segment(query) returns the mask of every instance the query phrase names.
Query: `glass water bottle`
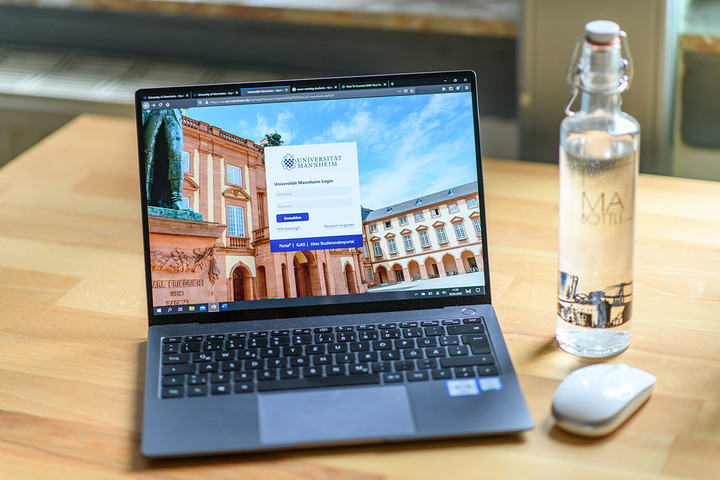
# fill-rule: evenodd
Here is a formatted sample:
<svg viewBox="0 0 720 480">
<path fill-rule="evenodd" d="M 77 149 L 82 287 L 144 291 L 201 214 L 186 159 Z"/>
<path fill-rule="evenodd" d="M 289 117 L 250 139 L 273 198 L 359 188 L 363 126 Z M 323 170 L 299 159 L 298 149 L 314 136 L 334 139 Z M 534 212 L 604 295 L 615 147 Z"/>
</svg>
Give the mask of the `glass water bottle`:
<svg viewBox="0 0 720 480">
<path fill-rule="evenodd" d="M 577 39 L 568 71 L 572 96 L 565 109 L 566 117 L 562 122 L 560 131 L 559 264 L 556 338 L 561 348 L 570 353 L 585 357 L 607 357 L 621 352 L 629 346 L 631 332 L 633 277 L 634 222 L 639 157 L 640 127 L 635 119 L 621 110 L 621 93 L 628 88 L 632 75 L 632 62 L 625 34 L 615 22 L 595 21 L 586 24 L 586 34 Z M 570 110 L 579 93 L 581 102 L 578 112 Z"/>
</svg>

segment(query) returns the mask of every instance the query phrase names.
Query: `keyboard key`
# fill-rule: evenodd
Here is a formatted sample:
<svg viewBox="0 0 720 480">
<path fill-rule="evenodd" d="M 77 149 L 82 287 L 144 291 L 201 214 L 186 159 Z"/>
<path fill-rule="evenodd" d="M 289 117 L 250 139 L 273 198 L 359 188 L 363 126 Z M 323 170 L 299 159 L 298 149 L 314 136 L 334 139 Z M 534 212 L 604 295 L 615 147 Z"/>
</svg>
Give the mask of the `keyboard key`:
<svg viewBox="0 0 720 480">
<path fill-rule="evenodd" d="M 231 392 L 230 385 L 229 383 L 224 383 L 220 384 L 216 384 L 212 385 L 211 390 L 212 395 L 221 395 L 228 394 Z"/>
<path fill-rule="evenodd" d="M 177 364 L 181 364 L 188 363 L 190 359 L 190 354 L 169 354 L 167 355 L 163 355 L 162 361 L 163 365 Z"/>
<path fill-rule="evenodd" d="M 377 374 L 360 374 L 356 375 L 349 375 L 320 377 L 308 377 L 284 380 L 275 382 L 269 381 L 258 383 L 258 392 L 281 390 L 309 388 L 318 387 L 327 387 L 374 384 L 380 384 L 380 376 Z"/>
<path fill-rule="evenodd" d="M 277 374 L 275 370 L 268 370 L 267 369 L 263 370 L 257 371 L 257 377 L 258 381 L 267 381 L 276 380 L 277 378 Z"/>
<path fill-rule="evenodd" d="M 235 385 L 234 389 L 235 393 L 249 393 L 253 391 L 254 391 L 254 384 L 251 382 L 236 382 Z"/>
<path fill-rule="evenodd" d="M 474 324 L 479 323 L 481 322 L 481 318 L 467 318 L 463 319 L 463 321 L 464 324 Z"/>
<path fill-rule="evenodd" d="M 478 371 L 478 375 L 483 376 L 487 376 L 498 375 L 498 369 L 497 367 L 493 365 L 488 365 L 490 366 L 480 366 L 476 367 L 477 371 Z"/>
<path fill-rule="evenodd" d="M 331 344 L 327 345 L 328 354 L 329 353 L 343 353 L 347 352 L 349 346 L 345 343 L 337 343 L 335 344 Z"/>
<path fill-rule="evenodd" d="M 181 386 L 177 387 L 168 387 L 162 388 L 161 394 L 162 398 L 180 398 L 184 396 L 184 387 Z"/>
<path fill-rule="evenodd" d="M 284 369 L 280 369 L 280 378 L 285 379 L 297 378 L 301 375 L 299 369 L 293 368 L 282 368 Z"/>
<path fill-rule="evenodd" d="M 369 352 L 359 352 L 358 355 L 358 361 L 361 362 L 373 362 L 378 360 L 378 352 L 375 352 L 371 351 Z"/>
<path fill-rule="evenodd" d="M 425 351 L 426 356 L 429 358 L 443 357 L 447 356 L 447 352 L 445 347 L 435 347 L 433 348 L 427 348 Z"/>
<path fill-rule="evenodd" d="M 453 372 L 456 378 L 461 378 L 474 377 L 475 375 L 474 368 L 471 366 L 466 366 L 462 367 L 457 367 L 453 368 Z"/>
<path fill-rule="evenodd" d="M 401 337 L 401 331 L 398 329 L 387 329 L 381 331 L 381 338 L 386 340 L 391 339 L 397 339 Z"/>
<path fill-rule="evenodd" d="M 372 330 L 368 331 L 363 331 L 359 332 L 358 336 L 358 340 L 363 341 L 370 341 L 379 339 L 379 332 L 375 330 Z"/>
<path fill-rule="evenodd" d="M 480 356 L 470 356 L 454 357 L 444 358 L 440 359 L 440 364 L 443 368 L 463 366 L 480 365 L 489 365 L 494 364 L 494 357 L 491 355 L 482 355 Z"/>
<path fill-rule="evenodd" d="M 425 328 L 425 334 L 428 336 L 440 336 L 445 335 L 445 328 L 441 326 L 429 326 Z"/>
<path fill-rule="evenodd" d="M 457 356 L 468 355 L 469 353 L 469 349 L 467 346 L 463 345 L 458 345 L 460 346 L 454 346 L 448 347 L 448 353 L 452 356 Z"/>
<path fill-rule="evenodd" d="M 166 343 L 168 344 L 163 344 L 162 349 L 162 353 L 165 354 L 175 354 L 180 353 L 181 347 L 180 343 Z"/>
<path fill-rule="evenodd" d="M 396 372 L 402 371 L 413 370 L 415 369 L 415 365 L 413 360 L 405 360 L 401 361 L 397 361 L 393 363 Z"/>
<path fill-rule="evenodd" d="M 234 381 L 237 382 L 250 382 L 254 379 L 254 375 L 252 371 L 250 372 L 235 372 L 234 375 Z"/>
<path fill-rule="evenodd" d="M 196 385 L 192 386 L 189 386 L 187 392 L 188 396 L 203 396 L 207 395 L 207 386 L 203 385 Z"/>
<path fill-rule="evenodd" d="M 460 325 L 460 320 L 456 319 L 445 319 L 447 320 L 442 320 L 442 324 L 445 325 Z"/>
<path fill-rule="evenodd" d="M 387 350 L 380 353 L 382 360 L 400 360 L 401 358 L 401 354 L 399 351 L 391 350 Z"/>
<path fill-rule="evenodd" d="M 346 370 L 345 365 L 331 365 L 326 367 L 326 374 L 330 376 L 346 375 Z"/>
<path fill-rule="evenodd" d="M 400 349 L 413 348 L 415 347 L 415 343 L 414 339 L 410 338 L 411 339 L 399 339 L 395 340 L 394 344 L 396 349 Z"/>
<path fill-rule="evenodd" d="M 209 362 L 213 360 L 213 356 L 211 353 L 199 352 L 194 354 L 193 354 L 192 358 L 193 362 L 198 363 L 205 362 Z"/>
<path fill-rule="evenodd" d="M 306 367 L 302 369 L 303 375 L 305 377 L 312 377 L 321 376 L 323 373 L 322 367 L 316 367 L 312 366 L 314 367 Z"/>
<path fill-rule="evenodd" d="M 203 363 L 205 364 L 200 364 L 198 367 L 198 372 L 201 373 L 210 373 L 219 371 L 219 364 L 217 363 Z"/>
<path fill-rule="evenodd" d="M 188 375 L 187 380 L 188 385 L 203 385 L 207 383 L 207 374 L 190 374 L 192 375 Z"/>
<path fill-rule="evenodd" d="M 182 340 L 182 338 L 180 337 L 164 337 L 162 340 L 163 345 L 164 344 L 175 343 L 180 343 Z"/>
<path fill-rule="evenodd" d="M 185 379 L 185 375 L 170 375 L 162 377 L 162 386 L 165 387 L 179 386 L 184 385 Z"/>
<path fill-rule="evenodd" d="M 448 326 L 447 331 L 448 335 L 457 335 L 479 333 L 484 333 L 485 331 L 483 324 L 471 324 L 469 325 L 464 325 Z"/>
<path fill-rule="evenodd" d="M 193 342 L 189 343 L 183 343 L 181 347 L 181 352 L 184 353 L 191 353 L 198 352 L 201 350 L 202 344 L 199 342 Z"/>
<path fill-rule="evenodd" d="M 260 348 L 267 347 L 269 344 L 269 339 L 266 337 L 251 337 L 247 342 L 247 347 L 250 348 Z"/>
<path fill-rule="evenodd" d="M 184 374 L 195 373 L 195 365 L 191 364 L 180 364 L 178 365 L 164 365 L 162 368 L 162 375 L 175 375 Z"/>
<path fill-rule="evenodd" d="M 459 345 L 460 342 L 459 337 L 455 336 L 441 336 L 439 340 L 440 341 L 440 345 L 445 346 L 452 346 Z"/>
<path fill-rule="evenodd" d="M 348 370 L 351 375 L 366 374 L 370 373 L 370 370 L 367 365 L 358 364 L 348 365 Z"/>
<path fill-rule="evenodd" d="M 417 327 L 415 328 L 408 328 L 403 330 L 403 336 L 406 338 L 416 338 L 421 337 L 423 336 L 423 332 L 422 328 Z"/>
<path fill-rule="evenodd" d="M 416 361 L 417 365 L 417 368 L 422 369 L 433 369 L 437 368 L 437 360 L 433 358 L 427 358 L 423 359 L 419 359 Z"/>
<path fill-rule="evenodd" d="M 221 383 L 225 383 L 229 382 L 231 377 L 230 374 L 224 373 L 213 373 L 211 376 L 211 383 L 216 384 Z"/>
<path fill-rule="evenodd" d="M 434 379 L 449 379 L 453 378 L 452 375 L 452 371 L 449 369 L 436 369 L 438 370 L 434 370 L 431 372 L 433 380 Z"/>
<path fill-rule="evenodd" d="M 356 341 L 358 342 L 354 342 L 350 343 L 350 350 L 353 352 L 365 352 L 370 351 L 371 346 L 369 341 Z"/>
<path fill-rule="evenodd" d="M 384 383 L 395 383 L 402 382 L 404 378 L 402 373 L 383 373 L 383 379 Z"/>
<path fill-rule="evenodd" d="M 417 371 L 413 372 L 409 372 L 406 374 L 408 382 L 409 381 L 421 381 L 428 380 L 429 376 L 427 372 L 425 371 Z"/>
</svg>

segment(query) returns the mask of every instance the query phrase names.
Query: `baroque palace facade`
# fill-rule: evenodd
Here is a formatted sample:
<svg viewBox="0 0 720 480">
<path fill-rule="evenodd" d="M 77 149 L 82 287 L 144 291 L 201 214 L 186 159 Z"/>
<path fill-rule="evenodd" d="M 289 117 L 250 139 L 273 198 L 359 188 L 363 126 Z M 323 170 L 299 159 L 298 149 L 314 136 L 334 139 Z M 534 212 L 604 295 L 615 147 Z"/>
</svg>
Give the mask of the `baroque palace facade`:
<svg viewBox="0 0 720 480">
<path fill-rule="evenodd" d="M 483 271 L 482 254 L 482 237 L 480 215 L 478 205 L 478 192 L 477 181 L 394 205 L 364 212 L 363 226 L 365 247 L 364 264 L 370 287 L 401 282 L 410 282 Z"/>
<path fill-rule="evenodd" d="M 184 149 L 183 156 L 184 181 L 183 194 L 185 207 L 203 215 L 203 224 L 217 225 L 218 234 L 212 248 L 219 278 L 214 282 L 212 296 L 215 302 L 355 293 L 367 292 L 367 281 L 362 272 L 362 252 L 360 248 L 271 253 L 270 246 L 265 168 L 263 161 L 263 146 L 202 122 L 183 116 Z M 156 234 L 157 243 L 171 249 L 174 239 L 164 241 Z"/>
</svg>

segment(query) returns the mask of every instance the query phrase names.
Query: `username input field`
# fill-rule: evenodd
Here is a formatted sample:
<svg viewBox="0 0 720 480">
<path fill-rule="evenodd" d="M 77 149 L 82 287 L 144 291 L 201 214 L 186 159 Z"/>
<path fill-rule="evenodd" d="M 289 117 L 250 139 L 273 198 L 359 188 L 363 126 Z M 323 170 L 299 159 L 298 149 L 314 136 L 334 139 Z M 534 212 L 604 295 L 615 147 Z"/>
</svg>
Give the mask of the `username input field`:
<svg viewBox="0 0 720 480">
<path fill-rule="evenodd" d="M 328 186 L 326 187 L 312 187 L 298 188 L 296 187 L 286 188 L 279 187 L 274 196 L 279 199 L 320 198 L 325 198 L 339 196 L 351 197 L 353 193 L 351 187 L 347 186 Z M 334 203 L 335 199 L 332 200 Z"/>
</svg>

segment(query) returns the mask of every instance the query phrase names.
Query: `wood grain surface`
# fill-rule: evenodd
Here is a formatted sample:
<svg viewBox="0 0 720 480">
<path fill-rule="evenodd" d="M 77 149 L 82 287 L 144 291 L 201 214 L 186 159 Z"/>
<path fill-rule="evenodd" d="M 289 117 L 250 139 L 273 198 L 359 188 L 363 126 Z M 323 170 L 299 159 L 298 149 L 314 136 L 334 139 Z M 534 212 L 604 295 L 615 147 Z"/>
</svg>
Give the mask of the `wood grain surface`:
<svg viewBox="0 0 720 480">
<path fill-rule="evenodd" d="M 132 119 L 83 115 L 0 170 L 0 479 L 351 479 L 466 479 L 507 478 L 720 479 L 720 183 L 642 175 L 639 182 L 633 338 L 629 349 L 609 362 L 627 363 L 653 373 L 659 381 L 650 401 L 616 433 L 598 440 L 578 439 L 555 428 L 549 414 L 554 389 L 568 373 L 591 362 L 561 352 L 554 341 L 557 247 L 557 166 L 490 159 L 484 163 L 492 292 L 505 337 L 537 428 L 521 435 L 435 442 L 331 448 L 292 452 L 150 462 L 138 455 L 147 324 L 145 304 L 136 144 Z"/>
</svg>

